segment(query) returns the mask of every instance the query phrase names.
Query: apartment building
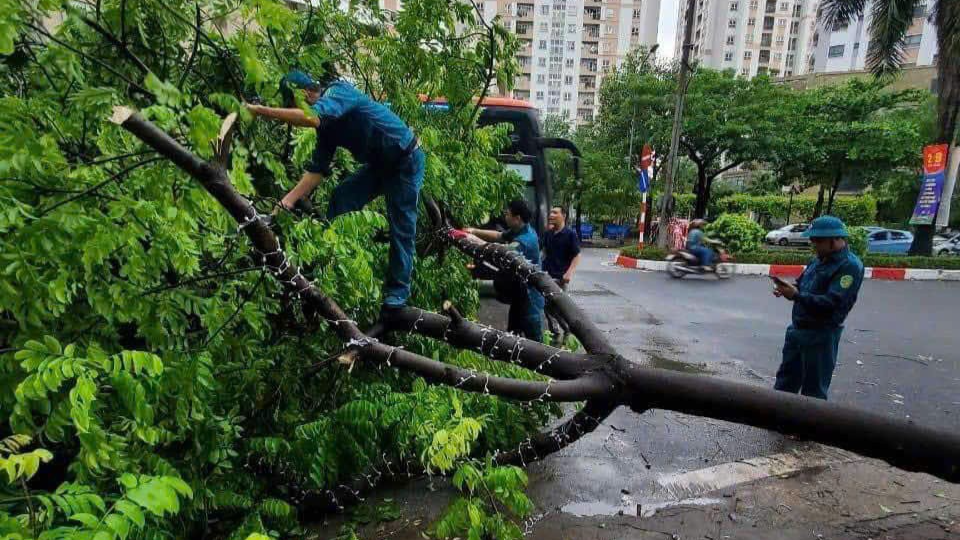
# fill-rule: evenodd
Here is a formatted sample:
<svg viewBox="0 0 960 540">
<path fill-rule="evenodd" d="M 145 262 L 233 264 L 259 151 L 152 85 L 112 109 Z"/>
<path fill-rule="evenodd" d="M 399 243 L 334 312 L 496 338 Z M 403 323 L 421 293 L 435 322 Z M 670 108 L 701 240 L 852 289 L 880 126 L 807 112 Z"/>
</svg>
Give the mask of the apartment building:
<svg viewBox="0 0 960 540">
<path fill-rule="evenodd" d="M 761 74 L 768 74 L 773 77 L 784 77 L 800 73 L 809 62 L 812 37 L 816 30 L 816 0 L 697 0 L 692 38 L 691 57 L 701 65 L 715 69 L 732 69 L 742 76 L 751 77 Z M 678 20 L 676 50 L 680 51 L 682 46 L 687 2 L 680 0 L 680 13 Z"/>
<path fill-rule="evenodd" d="M 867 58 L 870 48 L 869 28 L 872 17 L 872 5 L 868 2 L 863 16 L 845 25 L 827 29 L 822 23 L 812 37 L 811 46 L 813 53 L 808 60 L 807 71 L 815 73 L 832 73 L 865 70 Z M 935 65 L 937 56 L 936 27 L 928 20 L 930 7 L 923 5 L 914 10 L 912 23 L 906 34 L 905 54 L 903 61 L 903 67 L 926 66 Z"/>
<path fill-rule="evenodd" d="M 509 97 L 530 101 L 543 114 L 561 115 L 579 124 L 592 120 L 597 110 L 599 86 L 604 75 L 619 66 L 629 51 L 641 45 L 650 46 L 656 42 L 660 0 L 533 0 L 525 1 L 485 0 L 483 6 L 485 17 L 489 20 L 500 15 L 504 24 L 520 38 L 522 46 L 517 56 L 522 72 Z"/>
</svg>

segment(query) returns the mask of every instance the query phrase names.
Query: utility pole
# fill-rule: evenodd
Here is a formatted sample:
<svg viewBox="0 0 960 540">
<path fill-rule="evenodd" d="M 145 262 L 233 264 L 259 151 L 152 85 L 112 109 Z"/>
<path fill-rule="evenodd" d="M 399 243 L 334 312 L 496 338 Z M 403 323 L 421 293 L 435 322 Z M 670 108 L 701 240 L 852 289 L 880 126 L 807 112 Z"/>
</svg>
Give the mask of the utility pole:
<svg viewBox="0 0 960 540">
<path fill-rule="evenodd" d="M 692 34 L 697 0 L 688 0 L 685 13 L 686 17 L 681 55 L 680 69 L 678 79 L 676 101 L 669 154 L 664 184 L 664 189 L 658 217 L 658 238 L 657 242 L 660 247 L 667 247 L 667 230 L 669 218 L 668 211 L 673 209 L 671 203 L 673 195 L 674 182 L 679 168 L 679 144 L 682 127 L 682 119 L 687 83 Z"/>
</svg>

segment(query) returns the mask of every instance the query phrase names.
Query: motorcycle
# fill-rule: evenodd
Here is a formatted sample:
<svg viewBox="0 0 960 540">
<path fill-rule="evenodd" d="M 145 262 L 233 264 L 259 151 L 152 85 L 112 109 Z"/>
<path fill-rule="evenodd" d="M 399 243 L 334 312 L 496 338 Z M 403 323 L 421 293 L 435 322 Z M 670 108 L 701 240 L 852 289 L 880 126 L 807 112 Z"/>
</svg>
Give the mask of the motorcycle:
<svg viewBox="0 0 960 540">
<path fill-rule="evenodd" d="M 671 277 L 679 279 L 689 274 L 697 274 L 702 275 L 712 273 L 716 275 L 718 279 L 728 279 L 733 273 L 732 256 L 724 248 L 722 244 L 715 243 L 713 247 L 717 253 L 713 270 L 705 270 L 695 255 L 685 249 L 679 249 L 669 254 L 666 258 L 668 265 L 667 270 Z"/>
</svg>

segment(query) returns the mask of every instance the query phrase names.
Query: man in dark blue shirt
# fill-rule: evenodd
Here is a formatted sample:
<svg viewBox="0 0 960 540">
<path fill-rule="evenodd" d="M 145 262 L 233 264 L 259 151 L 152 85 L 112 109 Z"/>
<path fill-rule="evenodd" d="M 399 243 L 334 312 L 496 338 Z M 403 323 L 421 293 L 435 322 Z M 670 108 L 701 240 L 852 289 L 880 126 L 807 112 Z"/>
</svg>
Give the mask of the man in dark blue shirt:
<svg viewBox="0 0 960 540">
<path fill-rule="evenodd" d="M 323 179 L 331 174 L 331 161 L 338 146 L 347 149 L 362 166 L 336 187 L 329 203 L 327 217 L 331 219 L 348 212 L 360 210 L 379 195 L 385 195 L 390 233 L 389 265 L 383 303 L 385 310 L 391 311 L 404 307 L 410 294 L 419 193 L 424 179 L 425 157 L 411 129 L 391 110 L 358 90 L 348 82 L 334 79 L 329 68 L 326 80 L 318 81 L 300 71 L 291 71 L 281 80 L 281 92 L 285 94 L 285 108 L 272 108 L 256 105 L 246 106 L 254 115 L 274 119 L 298 127 L 317 129 L 316 147 L 300 181 L 281 201 L 281 207 L 290 208 L 300 199 L 310 194 Z M 310 107 L 310 115 L 292 103 L 293 90 L 302 90 L 305 101 Z"/>
<path fill-rule="evenodd" d="M 849 250 L 846 240 L 848 233 L 842 221 L 832 215 L 815 219 L 804 235 L 810 238 L 817 255 L 808 264 L 794 286 L 774 277 L 775 284 L 774 295 L 793 301 L 792 324 L 787 328 L 783 350 L 783 360 L 776 376 L 775 389 L 827 400 L 827 394 L 837 360 L 839 343 L 844 320 L 856 302 L 864 274 L 864 267 L 859 258 Z"/>
<path fill-rule="evenodd" d="M 556 206 L 550 210 L 548 222 L 549 227 L 544 236 L 544 253 L 543 268 L 557 283 L 564 291 L 571 282 L 580 260 L 580 244 L 578 236 L 574 231 L 566 226 L 566 215 L 563 208 Z M 548 327 L 552 335 L 552 345 L 557 346 L 562 345 L 565 338 L 564 334 L 568 331 L 567 325 L 562 318 L 555 316 L 548 308 L 545 313 Z"/>
<path fill-rule="evenodd" d="M 529 224 L 533 214 L 524 200 L 518 199 L 510 202 L 504 212 L 504 220 L 509 228 L 505 231 L 485 230 L 468 228 L 463 231 L 474 236 L 474 240 L 480 242 L 486 241 L 504 243 L 522 255 L 531 264 L 539 268 L 541 263 L 539 242 L 536 233 Z M 536 288 L 510 279 L 497 291 L 505 296 L 510 305 L 507 330 L 533 340 L 543 342 L 543 328 L 542 317 L 544 305 L 544 297 Z M 495 286 L 501 281 L 495 279 Z"/>
</svg>

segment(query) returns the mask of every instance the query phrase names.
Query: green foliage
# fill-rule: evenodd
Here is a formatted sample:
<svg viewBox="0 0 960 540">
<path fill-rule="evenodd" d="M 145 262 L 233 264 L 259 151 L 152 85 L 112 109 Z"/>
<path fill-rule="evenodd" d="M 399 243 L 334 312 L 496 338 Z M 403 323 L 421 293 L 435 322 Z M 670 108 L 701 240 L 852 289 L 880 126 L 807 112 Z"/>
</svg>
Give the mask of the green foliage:
<svg viewBox="0 0 960 540">
<path fill-rule="evenodd" d="M 0 434 L 16 433 L 0 450 L 2 476 L 0 502 L 0 536 L 103 538 L 273 535 L 296 529 L 295 493 L 327 488 L 364 471 L 379 459 L 423 458 L 426 466 L 449 471 L 465 459 L 517 444 L 559 409 L 543 404 L 526 407 L 492 397 L 433 386 L 389 368 L 359 364 L 349 375 L 335 366 L 313 370 L 343 347 L 329 327 L 308 328 L 300 306 L 251 262 L 248 244 L 229 215 L 192 179 L 107 120 L 112 105 L 131 105 L 198 155 L 209 156 L 224 116 L 240 112 L 228 171 L 231 181 L 264 212 L 298 179 L 315 143 L 315 130 L 290 130 L 269 122 L 253 122 L 240 104 L 254 95 L 277 106 L 276 80 L 294 66 L 319 74 L 323 61 L 332 57 L 367 92 L 392 106 L 417 132 L 428 157 L 424 189 L 462 223 L 480 223 L 523 189 L 521 181 L 506 173 L 495 157 L 508 139 L 505 125 L 476 129 L 473 99 L 485 85 L 490 63 L 499 89 L 509 89 L 518 67 L 512 59 L 519 42 L 496 21 L 482 21 L 468 1 L 410 0 L 395 17 L 365 3 L 345 12 L 329 1 L 296 11 L 275 0 L 173 0 L 159 3 L 108 0 L 64 8 L 51 0 L 0 0 L 0 245 Z M 295 263 L 364 327 L 377 317 L 388 247 L 370 240 L 387 225 L 381 201 L 330 222 L 284 214 L 277 219 L 285 249 Z M 476 313 L 479 299 L 461 255 L 418 257 L 412 301 L 434 311 L 448 298 L 467 316 Z M 537 375 L 416 337 L 400 344 L 426 356 L 498 375 L 532 379 Z M 347 155 L 337 156 L 334 177 L 313 194 L 315 206 L 326 207 L 334 185 L 358 165 Z M 417 94 L 444 95 L 452 107 L 444 116 L 427 113 Z M 83 19 L 122 40 L 125 48 L 107 39 Z M 488 42 L 485 22 L 492 22 L 496 43 Z M 31 512 L 28 499 L 44 507 Z"/>
<path fill-rule="evenodd" d="M 635 244 L 621 249 L 620 254 L 624 256 L 637 259 L 656 260 L 664 260 L 668 253 L 668 251 L 655 246 L 646 246 L 643 248 L 638 248 Z"/>
<path fill-rule="evenodd" d="M 755 212 L 753 213 L 786 219 L 786 212 L 789 205 L 794 219 L 798 216 L 812 217 L 817 199 L 805 196 L 794 196 L 791 206 L 788 196 L 776 195 L 755 196 L 738 194 L 716 200 L 711 205 L 711 214 Z M 877 201 L 872 195 L 860 195 L 849 197 L 837 197 L 834 202 L 832 214 L 840 218 L 849 226 L 870 225 L 876 223 Z M 678 215 L 683 215 L 680 211 L 692 198 L 688 197 L 678 197 L 676 206 Z"/>
<path fill-rule="evenodd" d="M 954 257 L 923 257 L 899 255 L 867 254 L 861 257 L 865 266 L 881 268 L 911 268 L 953 270 L 960 270 L 960 258 Z M 812 251 L 800 250 L 774 250 L 762 251 L 734 253 L 735 263 L 748 264 L 763 264 L 806 265 L 814 256 Z M 665 253 L 660 250 L 649 248 L 638 251 L 634 245 L 621 250 L 622 255 L 633 258 L 649 260 L 663 260 Z"/>
<path fill-rule="evenodd" d="M 434 534 L 440 538 L 465 537 L 471 539 L 493 538 L 518 540 L 524 537 L 516 522 L 529 514 L 534 506 L 524 493 L 528 476 L 520 469 L 513 466 L 494 466 L 488 457 L 484 465 L 466 463 L 459 468 L 453 478 L 453 485 L 463 493 L 464 497 L 456 500 L 434 526 Z"/>
<path fill-rule="evenodd" d="M 847 241 L 851 251 L 858 256 L 862 258 L 866 256 L 869 245 L 867 238 L 868 234 L 867 229 L 857 226 L 847 228 L 849 236 Z"/>
<path fill-rule="evenodd" d="M 728 250 L 735 253 L 755 251 L 760 248 L 766 233 L 762 227 L 746 215 L 728 213 L 722 215 L 706 227 L 706 233 L 709 238 L 722 241 Z"/>
</svg>

